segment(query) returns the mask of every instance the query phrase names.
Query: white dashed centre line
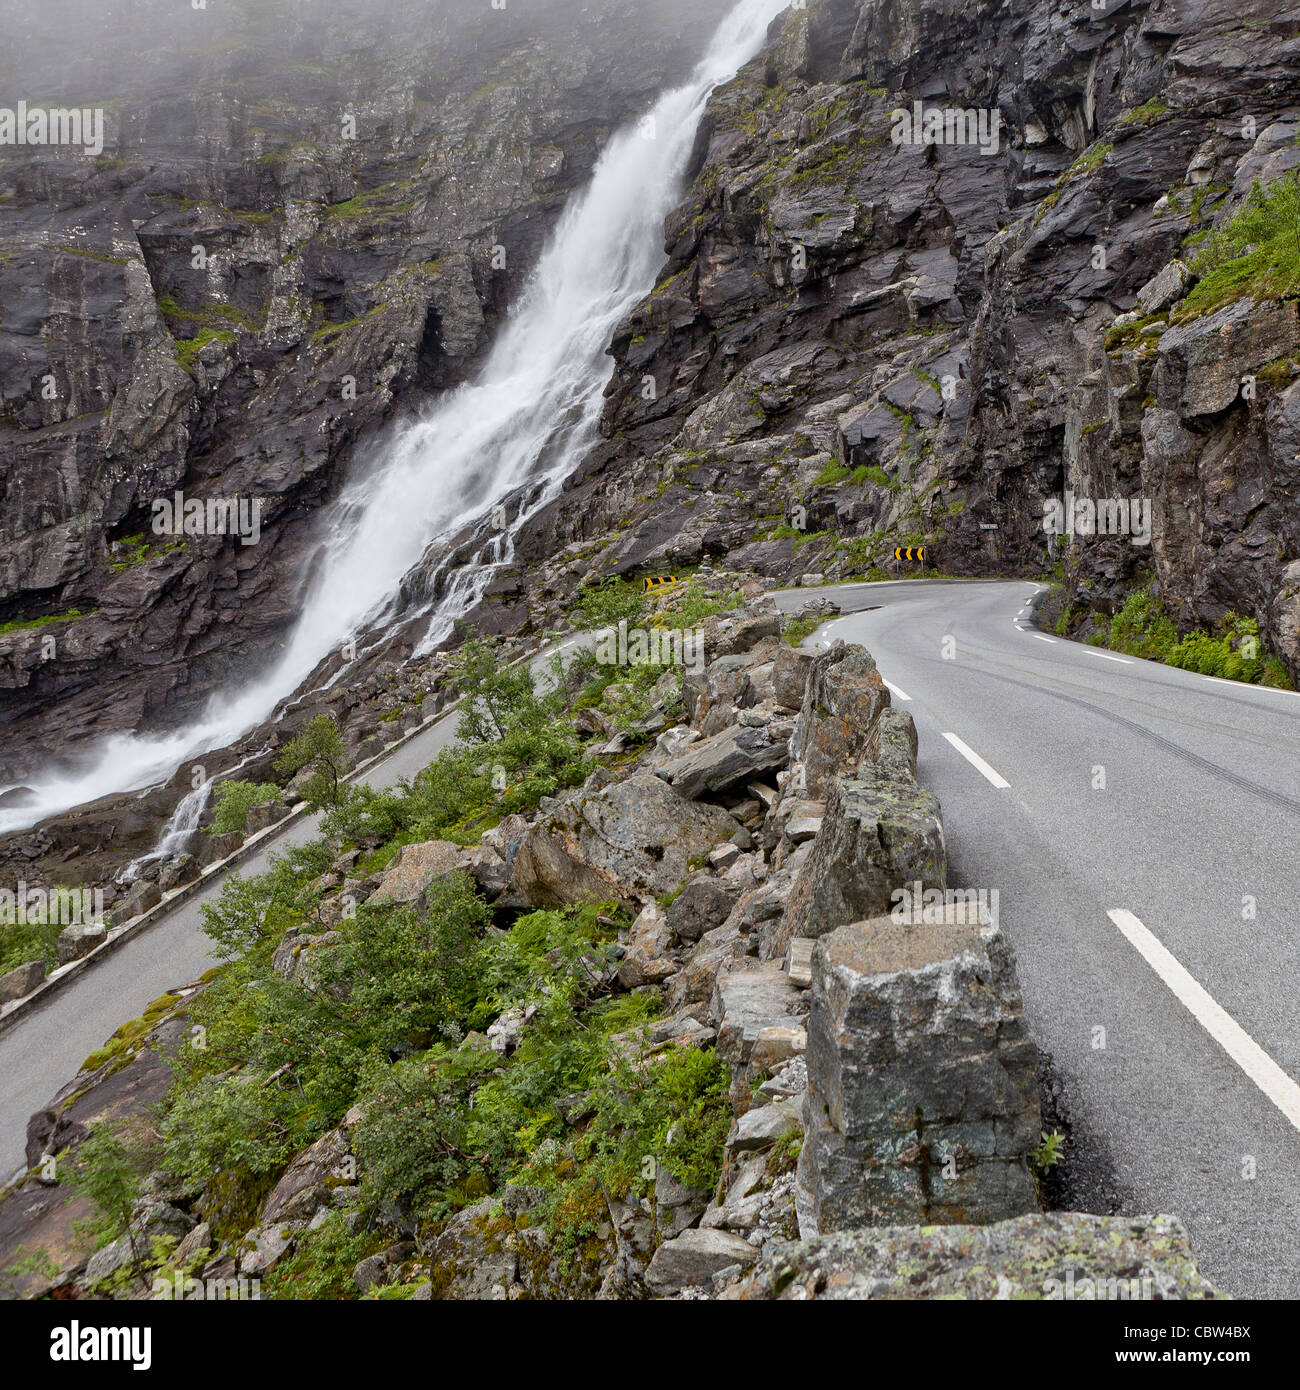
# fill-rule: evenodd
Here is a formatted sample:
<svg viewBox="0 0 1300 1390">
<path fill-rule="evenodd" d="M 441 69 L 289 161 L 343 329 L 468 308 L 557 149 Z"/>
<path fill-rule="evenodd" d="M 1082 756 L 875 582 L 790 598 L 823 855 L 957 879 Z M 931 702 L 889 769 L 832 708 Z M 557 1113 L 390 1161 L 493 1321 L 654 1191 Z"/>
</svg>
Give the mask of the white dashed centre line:
<svg viewBox="0 0 1300 1390">
<path fill-rule="evenodd" d="M 943 731 L 942 736 L 995 787 L 1001 789 L 1009 788 L 1010 784 L 981 757 L 954 733 Z"/>
<path fill-rule="evenodd" d="M 1300 1087 L 1213 998 L 1189 973 L 1135 914 L 1126 909 L 1111 909 L 1107 915 L 1198 1022 L 1296 1129 L 1300 1131 Z"/>
</svg>

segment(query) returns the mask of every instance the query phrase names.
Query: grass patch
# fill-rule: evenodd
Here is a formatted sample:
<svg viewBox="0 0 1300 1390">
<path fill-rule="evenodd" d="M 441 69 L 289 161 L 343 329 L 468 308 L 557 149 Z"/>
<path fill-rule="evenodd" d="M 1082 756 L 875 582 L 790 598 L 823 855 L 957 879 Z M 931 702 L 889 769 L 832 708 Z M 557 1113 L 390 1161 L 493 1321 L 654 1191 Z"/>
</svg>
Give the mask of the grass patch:
<svg viewBox="0 0 1300 1390">
<path fill-rule="evenodd" d="M 792 646 L 796 647 L 826 620 L 820 617 L 810 617 L 803 619 L 793 619 L 783 624 L 782 633 L 784 640 Z"/>
<path fill-rule="evenodd" d="M 1147 125 L 1166 115 L 1170 110 L 1169 106 L 1158 98 L 1152 98 L 1138 107 L 1120 117 L 1118 124 L 1122 126 L 1127 125 Z"/>
<path fill-rule="evenodd" d="M 55 614 L 28 620 L 13 620 L 0 625 L 0 637 L 14 633 L 40 629 L 58 623 L 77 620 L 97 610 L 88 610 L 84 612 L 76 607 L 59 614 Z"/>
<path fill-rule="evenodd" d="M 212 342 L 232 343 L 237 335 L 232 331 L 204 329 L 190 339 L 175 339 L 175 358 L 187 374 L 194 375 L 198 357 L 202 350 Z"/>
<path fill-rule="evenodd" d="M 1255 184 L 1245 203 L 1233 217 L 1205 237 L 1188 266 L 1200 279 L 1170 317 L 1176 323 L 1207 315 L 1246 295 L 1260 300 L 1275 300 L 1294 296 L 1300 289 L 1300 171 L 1292 171 L 1266 185 Z"/>
</svg>

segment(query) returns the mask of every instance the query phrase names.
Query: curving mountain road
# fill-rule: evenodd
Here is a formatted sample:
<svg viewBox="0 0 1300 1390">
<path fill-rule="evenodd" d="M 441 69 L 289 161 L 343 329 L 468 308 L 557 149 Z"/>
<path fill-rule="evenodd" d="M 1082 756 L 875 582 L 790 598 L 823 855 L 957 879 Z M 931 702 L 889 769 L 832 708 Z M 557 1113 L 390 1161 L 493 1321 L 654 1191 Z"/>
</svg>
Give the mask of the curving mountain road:
<svg viewBox="0 0 1300 1390">
<path fill-rule="evenodd" d="M 1067 1085 L 1079 1131 L 1103 1139 L 1129 1211 L 1172 1211 L 1186 1222 L 1203 1271 L 1235 1296 L 1300 1297 L 1300 957 L 1300 695 L 1217 680 L 1061 640 L 1031 629 L 1026 607 L 1041 586 L 1020 582 L 937 581 L 841 586 L 828 591 L 847 613 L 813 634 L 815 645 L 837 638 L 864 643 L 920 732 L 919 778 L 942 802 L 953 886 L 998 890 L 1000 920 L 1016 950 L 1028 1024 Z M 795 610 L 811 596 L 806 589 L 776 596 L 783 609 Z"/>
<path fill-rule="evenodd" d="M 830 591 L 846 611 L 809 639 L 863 641 L 920 732 L 919 777 L 942 800 L 952 885 L 998 891 L 1000 919 L 1016 949 L 1028 1023 L 1069 1089 L 1078 1133 L 1103 1141 L 1130 1211 L 1173 1211 L 1187 1223 L 1204 1272 L 1236 1296 L 1300 1296 L 1300 1085 L 1300 918 L 1300 695 L 1223 682 L 1063 641 L 1030 629 L 1027 607 L 1040 586 L 1021 582 L 935 581 L 839 586 Z M 0 1175 L 21 1166 L 26 1118 L 73 1076 L 81 1060 L 153 998 L 210 966 L 199 907 L 221 888 L 219 875 L 205 890 L 0 1037 Z M 365 775 L 372 785 L 388 785 L 422 767 L 454 735 L 454 713 L 415 736 Z M 266 848 L 301 842 L 314 834 L 314 821 L 303 819 Z M 775 595 L 782 608 L 797 610 L 811 594 L 806 589 Z M 241 870 L 264 868 L 266 849 Z"/>
</svg>

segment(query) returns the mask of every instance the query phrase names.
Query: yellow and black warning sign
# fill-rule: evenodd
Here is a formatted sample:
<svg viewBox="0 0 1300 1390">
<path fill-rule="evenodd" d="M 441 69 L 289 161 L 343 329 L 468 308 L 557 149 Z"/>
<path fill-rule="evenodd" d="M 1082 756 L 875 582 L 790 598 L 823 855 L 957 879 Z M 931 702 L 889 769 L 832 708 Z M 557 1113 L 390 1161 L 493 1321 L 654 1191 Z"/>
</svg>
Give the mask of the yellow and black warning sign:
<svg viewBox="0 0 1300 1390">
<path fill-rule="evenodd" d="M 925 559 L 925 546 L 916 547 L 896 547 L 894 551 L 895 559 L 899 561 L 914 561 L 923 563 Z"/>
<path fill-rule="evenodd" d="M 650 594 L 669 588 L 679 583 L 679 578 L 674 575 L 646 576 L 643 582 L 644 586 L 643 593 Z"/>
</svg>

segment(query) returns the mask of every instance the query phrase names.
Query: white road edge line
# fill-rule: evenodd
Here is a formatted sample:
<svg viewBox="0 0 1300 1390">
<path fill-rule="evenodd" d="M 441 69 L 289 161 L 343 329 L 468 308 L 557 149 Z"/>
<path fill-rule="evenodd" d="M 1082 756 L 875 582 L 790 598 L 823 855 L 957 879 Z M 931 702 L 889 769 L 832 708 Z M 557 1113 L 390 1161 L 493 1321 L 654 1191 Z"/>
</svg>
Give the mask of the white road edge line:
<svg viewBox="0 0 1300 1390">
<path fill-rule="evenodd" d="M 1010 788 L 1010 783 L 1006 780 L 982 758 L 954 733 L 943 731 L 942 736 L 990 782 L 998 789 Z"/>
<path fill-rule="evenodd" d="M 1098 651 L 1091 647 L 1084 645 L 1081 649 L 1086 652 L 1095 656 L 1101 659 L 1105 659 L 1123 664 L 1134 664 L 1132 660 L 1116 656 L 1106 653 Z"/>
<path fill-rule="evenodd" d="M 1033 636 L 1040 640 L 1054 644 L 1055 640 L 1040 633 L 1032 633 Z"/>
<path fill-rule="evenodd" d="M 1281 1112 L 1296 1129 L 1300 1131 L 1300 1085 L 1273 1060 L 1189 973 L 1134 913 L 1121 908 L 1108 910 L 1108 916 L 1185 1007 L 1257 1087 Z"/>
<path fill-rule="evenodd" d="M 886 687 L 894 697 L 906 702 L 910 702 L 913 698 L 900 688 L 882 676 L 882 680 Z"/>
</svg>

